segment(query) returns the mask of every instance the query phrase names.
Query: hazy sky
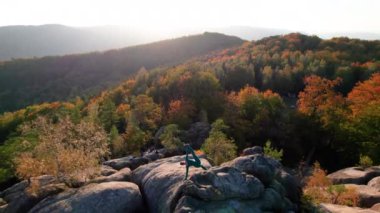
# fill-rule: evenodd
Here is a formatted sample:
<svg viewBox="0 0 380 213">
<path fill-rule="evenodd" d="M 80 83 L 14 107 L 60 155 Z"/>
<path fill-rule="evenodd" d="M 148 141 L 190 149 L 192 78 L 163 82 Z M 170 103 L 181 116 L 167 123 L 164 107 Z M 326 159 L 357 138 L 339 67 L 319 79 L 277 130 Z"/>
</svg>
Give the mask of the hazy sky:
<svg viewBox="0 0 380 213">
<path fill-rule="evenodd" d="M 219 27 L 236 25 L 287 29 L 312 33 L 325 32 L 340 32 L 344 31 L 355 32 L 367 32 L 380 33 L 380 0 L 233 0 L 229 1 L 221 0 L 0 0 L 0 26 L 9 25 L 24 25 L 61 24 L 73 26 L 122 25 L 163 29 Z"/>
</svg>

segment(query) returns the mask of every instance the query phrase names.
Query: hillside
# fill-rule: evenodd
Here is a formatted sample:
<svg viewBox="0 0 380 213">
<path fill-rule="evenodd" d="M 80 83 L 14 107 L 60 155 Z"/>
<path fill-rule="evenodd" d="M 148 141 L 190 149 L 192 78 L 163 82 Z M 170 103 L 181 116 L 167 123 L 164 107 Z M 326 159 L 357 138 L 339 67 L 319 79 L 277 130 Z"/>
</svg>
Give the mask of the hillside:
<svg viewBox="0 0 380 213">
<path fill-rule="evenodd" d="M 22 125 L 36 125 L 32 121 L 41 116 L 56 122 L 68 116 L 76 126 L 80 122 L 99 124 L 111 142 L 111 154 L 115 156 L 139 152 L 161 140 L 162 127 L 172 124 L 168 137 L 194 144 L 199 148 L 207 136 L 211 123 L 216 122 L 224 129 L 224 125 L 217 122 L 221 118 L 228 127 L 223 140 L 231 138 L 238 151 L 250 146 L 262 145 L 269 139 L 274 146 L 284 150 L 284 165 L 293 166 L 302 160 L 309 164 L 316 160 L 331 171 L 357 163 L 360 155 L 364 153 L 380 163 L 376 150 L 380 149 L 376 144 L 378 136 L 378 110 L 379 96 L 373 91 L 378 91 L 380 64 L 380 42 L 340 38 L 325 40 L 300 34 L 291 34 L 266 38 L 258 41 L 246 42 L 240 46 L 213 52 L 201 57 L 194 58 L 175 66 L 166 66 L 150 69 L 156 65 L 184 60 L 190 55 L 198 55 L 200 45 L 202 50 L 217 46 L 234 45 L 242 40 L 217 34 L 206 33 L 201 35 L 103 53 L 8 62 L 2 65 L 7 75 L 0 78 L 3 93 L 1 103 L 4 108 L 25 99 L 30 102 L 37 100 L 48 100 L 69 97 L 94 89 L 95 84 L 97 90 L 120 81 L 127 74 L 144 66 L 149 70 L 141 70 L 135 75 L 112 89 L 105 90 L 98 96 L 92 97 L 89 101 L 78 99 L 67 102 L 54 102 L 30 106 L 12 113 L 5 113 L 0 118 L 0 148 L 0 154 L 3 159 L 3 179 L 9 178 L 13 156 L 22 149 L 22 140 L 37 141 L 36 132 L 23 131 Z M 26 76 L 27 67 L 38 74 Z M 200 138 L 191 136 L 199 131 Z M 133 53 L 124 58 L 124 53 Z M 44 67 L 39 73 L 37 67 Z"/>
<path fill-rule="evenodd" d="M 239 38 L 215 33 L 204 33 L 204 34 L 163 41 L 149 44 L 102 52 L 97 52 L 85 54 L 50 57 L 39 58 L 35 59 L 19 59 L 0 63 L 0 112 L 9 111 L 22 108 L 32 104 L 41 103 L 46 101 L 69 100 L 77 96 L 86 97 L 96 94 L 104 89 L 115 85 L 123 80 L 143 67 L 147 69 L 162 65 L 175 65 L 182 61 L 214 51 L 240 45 L 243 41 Z"/>
</svg>

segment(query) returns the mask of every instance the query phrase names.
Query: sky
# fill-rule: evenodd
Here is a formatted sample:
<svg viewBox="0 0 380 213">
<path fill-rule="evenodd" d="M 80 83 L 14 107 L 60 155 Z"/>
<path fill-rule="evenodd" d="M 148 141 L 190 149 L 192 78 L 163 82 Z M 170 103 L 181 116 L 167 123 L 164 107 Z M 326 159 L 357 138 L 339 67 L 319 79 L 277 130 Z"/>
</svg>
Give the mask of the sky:
<svg viewBox="0 0 380 213">
<path fill-rule="evenodd" d="M 309 33 L 332 32 L 361 32 L 380 33 L 380 0 L 235 0 L 229 1 L 219 0 L 99 0 L 0 0 L 0 26 L 15 25 L 27 25 L 60 24 L 72 26 L 124 25 L 133 27 L 159 29 L 165 31 L 183 29 L 236 26 L 249 26 L 254 27 L 277 28 Z"/>
</svg>

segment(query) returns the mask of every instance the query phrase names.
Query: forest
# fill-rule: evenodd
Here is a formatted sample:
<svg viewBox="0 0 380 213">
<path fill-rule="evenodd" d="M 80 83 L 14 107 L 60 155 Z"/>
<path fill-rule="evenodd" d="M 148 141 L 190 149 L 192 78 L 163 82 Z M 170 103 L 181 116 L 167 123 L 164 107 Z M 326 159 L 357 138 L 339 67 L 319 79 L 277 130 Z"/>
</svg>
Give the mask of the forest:
<svg viewBox="0 0 380 213">
<path fill-rule="evenodd" d="M 118 84 L 125 80 L 141 68 L 151 69 L 160 65 L 174 65 L 182 62 L 194 57 L 203 55 L 211 51 L 242 45 L 243 41 L 239 38 L 216 33 L 205 33 L 198 35 L 194 35 L 147 44 L 100 52 L 61 56 L 50 56 L 41 58 L 21 59 L 16 59 L 9 61 L 0 62 L 0 113 L 8 111 L 12 111 L 26 107 L 33 104 L 39 104 L 45 102 L 74 100 L 78 96 L 86 100 L 90 97 L 110 87 Z"/>
<path fill-rule="evenodd" d="M 68 138 L 84 144 L 88 141 L 95 141 L 92 152 L 78 147 L 78 155 L 91 155 L 100 160 L 132 154 L 137 155 L 151 147 L 179 148 L 185 141 L 181 133 L 197 122 L 211 124 L 211 130 L 204 145 L 200 149 L 212 156 L 217 165 L 225 160 L 212 151 L 217 149 L 225 152 L 223 156 L 230 159 L 247 147 L 268 144 L 278 150 L 283 150 L 282 164 L 294 168 L 302 162 L 311 165 L 317 161 L 330 172 L 348 166 L 357 165 L 362 155 L 371 158 L 374 163 L 380 163 L 380 105 L 380 41 L 369 41 L 344 38 L 322 39 L 297 33 L 270 37 L 261 40 L 243 43 L 239 46 L 229 48 L 188 60 L 180 64 L 154 67 L 155 62 L 143 63 L 145 67 L 121 83 L 85 100 L 79 96 L 88 89 L 97 87 L 119 77 L 127 68 L 123 67 L 127 59 L 120 56 L 118 66 L 108 60 L 107 55 L 80 56 L 95 63 L 89 63 L 96 70 L 116 70 L 111 73 L 118 73 L 107 78 L 89 79 L 81 72 L 51 84 L 51 87 L 34 89 L 42 83 L 36 80 L 34 85 L 17 88 L 5 80 L 4 75 L 22 75 L 23 67 L 36 66 L 46 63 L 65 67 L 65 60 L 74 60 L 74 56 L 5 62 L 0 69 L 0 85 L 14 92 L 0 94 L 3 111 L 23 107 L 32 103 L 33 97 L 40 101 L 58 101 L 33 105 L 18 110 L 1 114 L 0 120 L 0 182 L 5 182 L 17 176 L 22 178 L 45 173 L 49 166 L 43 165 L 50 157 L 40 153 L 65 153 L 74 155 L 73 150 L 79 144 L 70 144 L 50 150 L 49 141 L 64 141 Z M 87 84 L 91 86 L 70 93 L 63 88 Z M 156 134 L 163 126 L 164 130 L 157 143 Z M 67 156 L 62 161 L 62 165 L 70 164 Z M 17 105 L 16 100 L 31 98 Z M 153 57 L 143 50 L 140 55 Z M 133 69 L 137 70 L 142 64 L 138 64 Z M 101 60 L 102 67 L 97 64 L 97 60 Z M 47 96 L 35 96 L 39 92 Z M 165 57 L 157 60 L 169 61 Z M 47 72 L 40 72 L 42 77 Z"/>
</svg>

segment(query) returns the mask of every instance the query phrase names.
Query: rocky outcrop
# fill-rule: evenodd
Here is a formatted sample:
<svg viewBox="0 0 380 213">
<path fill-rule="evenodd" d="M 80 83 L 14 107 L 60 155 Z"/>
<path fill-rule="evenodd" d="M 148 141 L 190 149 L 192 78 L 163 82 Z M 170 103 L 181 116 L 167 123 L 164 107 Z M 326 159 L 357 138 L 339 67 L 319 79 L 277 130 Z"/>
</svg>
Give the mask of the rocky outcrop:
<svg viewBox="0 0 380 213">
<path fill-rule="evenodd" d="M 0 193 L 0 196 L 7 204 L 2 206 L 2 211 L 6 213 L 26 212 L 27 211 L 40 201 L 49 196 L 62 192 L 66 188 L 64 184 L 58 184 L 53 176 L 45 175 L 39 177 L 31 178 L 31 183 L 37 187 L 34 189 L 30 189 L 28 181 L 23 181 L 14 185 Z"/>
<path fill-rule="evenodd" d="M 143 201 L 138 187 L 136 184 L 128 182 L 106 182 L 108 183 L 90 184 L 78 189 L 72 189 L 51 197 L 45 199 L 39 203 L 30 210 L 30 213 L 71 212 L 91 212 L 96 213 L 107 212 L 111 213 L 115 212 L 131 212 L 142 211 L 143 207 Z"/>
<path fill-rule="evenodd" d="M 295 184 L 291 179 L 290 175 L 281 170 L 276 163 L 275 163 L 261 155 L 259 156 L 247 156 L 246 159 L 241 158 L 235 161 L 229 162 L 219 167 L 214 167 L 210 168 L 206 171 L 198 168 L 190 168 L 189 180 L 184 181 L 185 167 L 179 163 L 184 160 L 184 156 L 178 156 L 162 159 L 139 167 L 132 172 L 132 180 L 139 185 L 150 212 L 213 212 L 217 211 L 248 212 L 255 212 L 270 211 L 281 212 L 294 210 L 298 209 L 291 200 L 295 200 L 299 199 L 299 189 L 296 185 L 284 187 L 284 184 Z M 209 166 L 206 160 L 202 158 L 202 163 Z M 291 189 L 294 194 L 290 193 Z"/>
<path fill-rule="evenodd" d="M 185 182 L 182 191 L 183 195 L 179 201 L 175 209 L 175 212 L 200 212 L 204 211 L 209 212 L 216 212 L 220 211 L 227 212 L 261 212 L 265 211 L 280 212 L 290 211 L 295 209 L 294 205 L 286 198 L 284 196 L 284 190 L 273 185 L 267 188 L 255 177 L 240 171 L 233 167 L 214 167 L 206 171 L 195 174 L 189 179 L 191 180 Z"/>
<path fill-rule="evenodd" d="M 331 213 L 375 213 L 379 212 L 371 209 L 364 209 L 356 207 L 351 207 L 339 205 L 325 203 L 321 203 L 319 207 L 322 212 Z"/>
<path fill-rule="evenodd" d="M 262 154 L 254 154 L 256 155 L 251 155 L 239 157 L 231 161 L 222 164 L 222 166 L 229 166 L 234 167 L 238 169 L 243 172 L 250 174 L 256 177 L 266 186 L 272 186 L 278 183 L 280 184 L 279 188 L 285 192 L 285 196 L 292 201 L 296 203 L 300 200 L 301 188 L 300 184 L 295 177 L 291 175 L 284 170 L 279 162 L 269 157 L 267 157 Z"/>
<path fill-rule="evenodd" d="M 53 176 L 43 176 L 33 179 L 40 186 L 35 194 L 28 193 L 29 182 L 23 181 L 0 193 L 0 213 L 7 212 L 122 212 L 216 212 L 220 211 L 227 212 L 288 212 L 297 211 L 297 205 L 300 195 L 300 189 L 294 177 L 285 171 L 279 162 L 262 154 L 256 154 L 239 157 L 220 166 L 211 167 L 205 156 L 199 156 L 203 165 L 208 169 L 190 167 L 188 179 L 184 180 L 186 168 L 182 163 L 185 159 L 184 155 L 165 158 L 160 158 L 166 156 L 160 151 L 150 152 L 151 158 L 146 157 L 128 157 L 110 160 L 104 163 L 101 168 L 101 176 L 97 177 L 79 188 L 69 188 L 62 184 L 58 184 Z"/>
<path fill-rule="evenodd" d="M 364 169 L 360 167 L 351 167 L 336 171 L 336 172 L 332 173 L 327 176 L 332 182 L 334 184 L 351 184 L 349 183 L 356 184 L 367 184 L 368 181 L 375 177 L 380 176 L 380 167 L 376 166 L 377 167 L 371 167 Z"/>
</svg>

